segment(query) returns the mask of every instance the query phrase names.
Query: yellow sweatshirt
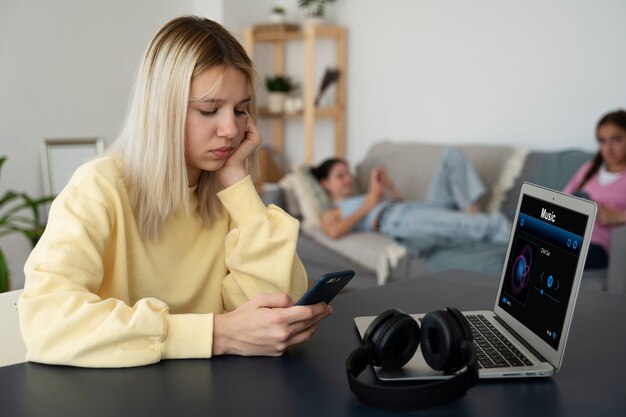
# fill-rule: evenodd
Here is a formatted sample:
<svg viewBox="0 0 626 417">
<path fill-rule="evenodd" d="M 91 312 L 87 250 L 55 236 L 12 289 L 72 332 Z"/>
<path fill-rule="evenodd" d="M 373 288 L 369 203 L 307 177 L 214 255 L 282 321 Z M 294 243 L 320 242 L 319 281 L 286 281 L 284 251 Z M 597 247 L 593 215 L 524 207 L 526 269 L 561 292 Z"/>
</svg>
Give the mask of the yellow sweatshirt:
<svg viewBox="0 0 626 417">
<path fill-rule="evenodd" d="M 217 193 L 225 211 L 209 228 L 203 227 L 195 192 L 191 199 L 192 213 L 187 215 L 182 209 L 163 224 L 158 240 L 143 240 L 139 235 L 126 188 L 122 180 L 120 158 L 109 156 L 82 165 L 52 204 L 46 231 L 25 264 L 26 284 L 18 305 L 21 329 L 30 361 L 93 367 L 123 367 L 155 363 L 162 359 L 212 357 L 213 315 L 233 310 L 261 292 L 288 292 L 295 300 L 306 290 L 306 273 L 296 253 L 298 222 L 276 206 L 264 207 L 249 177 Z"/>
</svg>

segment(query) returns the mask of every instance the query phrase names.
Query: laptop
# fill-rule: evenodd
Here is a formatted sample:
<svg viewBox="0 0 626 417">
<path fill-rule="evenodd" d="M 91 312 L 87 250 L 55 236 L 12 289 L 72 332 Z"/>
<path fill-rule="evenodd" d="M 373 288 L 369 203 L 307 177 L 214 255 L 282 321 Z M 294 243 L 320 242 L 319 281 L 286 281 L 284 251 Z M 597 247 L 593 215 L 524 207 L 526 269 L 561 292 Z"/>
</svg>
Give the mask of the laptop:
<svg viewBox="0 0 626 417">
<path fill-rule="evenodd" d="M 474 347 L 479 364 L 479 378 L 524 377 L 544 377 L 556 374 L 561 367 L 568 336 L 596 214 L 596 206 L 594 202 L 525 182 L 522 185 L 493 311 L 464 311 L 474 334 Z M 382 381 L 409 381 L 447 378 L 451 377 L 428 367 L 419 348 L 413 358 L 400 370 L 386 371 L 374 366 L 375 373 Z M 361 338 L 375 316 L 354 318 Z M 414 319 L 420 320 L 425 314 L 413 314 Z"/>
</svg>

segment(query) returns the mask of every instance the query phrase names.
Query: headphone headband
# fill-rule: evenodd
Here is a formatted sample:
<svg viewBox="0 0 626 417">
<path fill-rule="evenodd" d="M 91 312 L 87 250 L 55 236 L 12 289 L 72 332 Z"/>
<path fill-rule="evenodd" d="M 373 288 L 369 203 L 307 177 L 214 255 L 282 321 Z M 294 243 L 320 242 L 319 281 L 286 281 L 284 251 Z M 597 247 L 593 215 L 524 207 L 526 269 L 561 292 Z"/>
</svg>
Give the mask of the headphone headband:
<svg viewBox="0 0 626 417">
<path fill-rule="evenodd" d="M 370 356 L 365 349 L 359 348 L 352 352 L 346 361 L 347 374 L 350 388 L 361 402 L 375 407 L 393 410 L 406 410 L 433 407 L 462 397 L 471 386 L 475 385 L 478 379 L 478 369 L 475 356 L 470 344 L 465 344 L 466 348 L 464 353 L 471 359 L 465 367 L 453 377 L 417 385 L 375 385 L 362 382 L 358 380 L 358 376 L 370 362 Z"/>
<path fill-rule="evenodd" d="M 461 368 L 454 376 L 432 382 L 413 384 L 399 384 L 375 385 L 360 381 L 358 377 L 368 364 L 380 365 L 380 359 L 376 357 L 378 348 L 382 349 L 377 343 L 386 345 L 397 331 L 406 331 L 406 326 L 401 330 L 398 322 L 402 319 L 401 315 L 414 321 L 411 317 L 398 310 L 388 310 L 382 313 L 369 326 L 363 339 L 364 343 L 350 354 L 346 362 L 346 370 L 350 388 L 361 402 L 375 407 L 393 410 L 404 410 L 433 407 L 462 397 L 471 386 L 475 385 L 478 379 L 478 367 L 475 354 L 472 345 L 472 336 L 464 316 L 457 309 L 449 308 L 445 311 L 439 311 L 435 314 L 448 314 L 463 331 L 455 330 L 455 346 L 464 360 Z M 419 340 L 419 324 L 416 328 Z M 444 327 L 441 331 L 452 331 Z"/>
</svg>

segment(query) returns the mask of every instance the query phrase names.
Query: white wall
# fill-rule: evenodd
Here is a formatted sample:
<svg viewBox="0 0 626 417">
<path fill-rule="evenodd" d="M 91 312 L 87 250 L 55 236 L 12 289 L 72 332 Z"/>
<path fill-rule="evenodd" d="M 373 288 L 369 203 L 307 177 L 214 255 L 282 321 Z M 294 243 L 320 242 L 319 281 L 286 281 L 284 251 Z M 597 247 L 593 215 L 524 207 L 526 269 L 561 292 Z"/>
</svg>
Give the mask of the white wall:
<svg viewBox="0 0 626 417">
<path fill-rule="evenodd" d="M 594 149 L 594 124 L 607 111 L 626 106 L 626 49 L 623 45 L 626 35 L 626 2 L 622 0 L 529 0 L 521 2 L 510 0 L 339 0 L 328 8 L 330 20 L 348 27 L 347 133 L 348 157 L 353 162 L 360 160 L 371 145 L 383 138 L 409 141 L 418 140 L 451 143 L 473 142 L 518 144 L 543 149 L 570 147 Z M 292 159 L 302 159 L 300 124 L 288 128 L 287 144 Z M 328 137 L 333 131 L 319 129 L 318 143 L 328 143 L 326 149 L 316 149 L 316 159 L 321 160 L 330 155 L 332 148 Z M 293 17 L 298 17 L 296 0 L 284 1 Z M 275 2 L 266 0 L 268 10 Z M 296 53 L 291 62 L 301 60 Z M 295 63 L 294 75 L 301 71 Z M 258 57 L 259 65 L 263 65 L 263 57 Z"/>
<path fill-rule="evenodd" d="M 198 13 L 220 21 L 222 0 L 152 0 L 132 1 L 120 0 L 96 1 L 74 0 L 0 0 L 0 154 L 9 156 L 0 176 L 0 194 L 9 188 L 40 196 L 43 191 L 39 149 L 40 142 L 45 138 L 60 137 L 102 137 L 108 145 L 115 138 L 123 121 L 133 77 L 147 44 L 156 31 L 167 21 L 181 14 Z M 23 286 L 23 265 L 30 250 L 29 245 L 22 236 L 3 237 L 0 243 L 9 261 L 14 288 Z"/>
<path fill-rule="evenodd" d="M 273 6 L 278 5 L 283 6 L 287 11 L 287 22 L 303 23 L 304 13 L 298 8 L 296 0 L 284 0 L 280 1 L 266 0 L 251 1 L 247 0 L 227 0 L 224 5 L 224 25 L 230 29 L 243 42 L 245 28 L 256 24 L 269 22 L 269 12 Z M 257 43 L 254 47 L 254 56 L 258 79 L 257 99 L 260 104 L 266 103 L 267 96 L 264 86 L 264 76 L 273 72 L 273 49 L 270 43 Z M 285 147 L 291 163 L 299 162 L 303 159 L 304 149 L 303 139 L 304 135 L 302 121 L 295 120 L 286 122 L 285 139 Z M 286 71 L 301 86 L 304 76 L 304 43 L 300 41 L 286 43 L 285 63 Z M 316 137 L 320 138 L 317 142 L 316 151 L 318 155 L 323 156 L 331 154 L 334 150 L 332 138 L 334 134 L 333 125 L 326 121 L 320 121 L 316 128 Z M 333 65 L 334 55 L 334 49 L 332 43 L 326 40 L 318 42 L 316 54 L 318 60 L 316 68 L 316 75 L 319 81 L 326 66 Z M 265 145 L 272 145 L 272 130 L 271 121 L 260 119 L 258 124 L 264 136 Z M 293 95 L 302 95 L 302 88 Z"/>
<path fill-rule="evenodd" d="M 479 0 L 389 0 L 383 3 L 372 0 L 340 0 L 337 4 L 338 20 L 348 19 L 350 34 L 348 116 L 349 156 L 356 160 L 362 157 L 367 147 L 381 138 L 451 142 L 509 143 L 544 149 L 571 147 L 594 149 L 594 124 L 602 114 L 618 107 L 626 107 L 626 48 L 622 45 L 626 35 L 626 3 L 622 0 L 529 0 L 525 1 Z"/>
<path fill-rule="evenodd" d="M 383 138 L 461 143 L 465 142 L 510 143 L 545 149 L 569 147 L 593 149 L 593 126 L 602 113 L 626 105 L 626 47 L 626 2 L 622 0 L 389 0 L 339 0 L 329 8 L 329 19 L 348 28 L 347 121 L 348 158 L 356 163 L 373 143 Z M 9 188 L 40 195 L 42 190 L 38 143 L 45 137 L 102 137 L 109 144 L 121 125 L 134 72 L 148 40 L 164 22 L 179 14 L 198 13 L 222 22 L 240 37 L 246 26 L 266 21 L 269 9 L 277 3 L 287 7 L 292 21 L 302 19 L 295 0 L 111 0 L 107 1 L 63 0 L 0 0 L 0 153 L 9 157 L 0 179 L 0 193 Z M 20 236 L 0 241 L 11 262 L 16 286 L 22 286 L 22 265 L 30 248 Z M 301 122 L 290 122 L 287 131 L 287 149 L 292 162 L 303 159 Z M 318 128 L 317 160 L 332 154 L 331 126 L 323 123 Z M 288 72 L 301 78 L 303 55 L 297 44 L 289 50 Z M 261 78 L 272 59 L 267 50 L 257 54 Z M 332 56 L 331 46 L 321 45 L 321 57 Z"/>
</svg>

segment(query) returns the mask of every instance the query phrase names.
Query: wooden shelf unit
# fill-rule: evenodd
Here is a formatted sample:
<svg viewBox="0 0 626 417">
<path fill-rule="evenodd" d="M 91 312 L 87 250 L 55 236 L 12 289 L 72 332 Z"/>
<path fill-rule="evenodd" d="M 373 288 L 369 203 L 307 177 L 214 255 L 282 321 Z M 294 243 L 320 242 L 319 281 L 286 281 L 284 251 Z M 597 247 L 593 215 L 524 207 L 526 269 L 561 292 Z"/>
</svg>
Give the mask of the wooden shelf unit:
<svg viewBox="0 0 626 417">
<path fill-rule="evenodd" d="M 346 96 L 346 28 L 339 26 L 307 24 L 297 30 L 255 31 L 255 27 L 250 27 L 245 30 L 244 39 L 244 46 L 250 57 L 254 61 L 254 44 L 260 42 L 273 43 L 273 74 L 285 74 L 285 43 L 295 41 L 303 41 L 305 49 L 305 61 L 303 91 L 303 111 L 296 114 L 272 114 L 261 108 L 259 113 L 260 117 L 267 117 L 272 119 L 273 131 L 273 145 L 276 152 L 284 153 L 284 132 L 285 120 L 292 119 L 302 119 L 304 124 L 305 148 L 304 163 L 314 163 L 315 127 L 316 119 L 330 119 L 334 121 L 335 139 L 335 155 L 343 157 L 346 151 L 346 125 L 345 118 Z M 318 87 L 315 83 L 315 56 L 316 40 L 325 38 L 333 40 L 335 44 L 335 66 L 341 72 L 336 84 L 336 91 L 334 103 L 331 107 L 315 108 L 315 97 Z"/>
</svg>

